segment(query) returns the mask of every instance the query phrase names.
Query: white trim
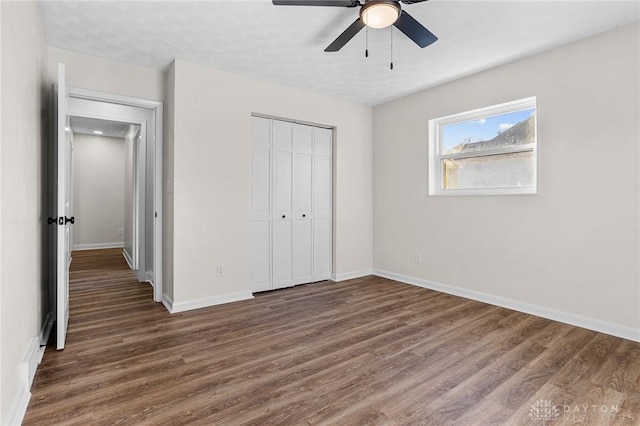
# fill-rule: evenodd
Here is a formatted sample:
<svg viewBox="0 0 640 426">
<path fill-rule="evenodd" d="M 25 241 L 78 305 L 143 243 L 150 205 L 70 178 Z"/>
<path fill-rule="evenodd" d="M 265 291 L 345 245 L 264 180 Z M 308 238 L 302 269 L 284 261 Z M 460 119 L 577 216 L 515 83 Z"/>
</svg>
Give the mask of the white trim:
<svg viewBox="0 0 640 426">
<path fill-rule="evenodd" d="M 456 113 L 434 119 L 440 124 L 445 125 L 465 121 L 470 121 L 497 115 L 500 115 L 516 111 L 535 107 L 537 98 L 535 95 L 530 97 L 524 98 L 493 105 L 482 107 L 467 111 Z"/>
<path fill-rule="evenodd" d="M 491 195 L 503 195 L 538 194 L 538 154 L 537 131 L 537 119 L 534 127 L 536 142 L 531 144 L 497 148 L 463 153 L 453 153 L 445 154 L 441 153 L 441 128 L 446 125 L 467 122 L 532 108 L 537 112 L 537 98 L 533 96 L 527 98 L 479 108 L 472 110 L 449 115 L 428 120 L 428 169 L 427 196 Z M 501 155 L 522 152 L 532 152 L 534 164 L 533 171 L 533 185 L 524 186 L 480 187 L 449 189 L 443 188 L 443 177 L 442 160 L 472 158 Z"/>
<path fill-rule="evenodd" d="M 102 102 L 140 108 L 145 108 L 151 110 L 155 121 L 154 138 L 152 145 L 154 150 L 154 195 L 153 199 L 154 209 L 153 237 L 154 241 L 153 269 L 155 276 L 153 288 L 153 298 L 155 302 L 163 302 L 163 256 L 163 237 L 162 233 L 163 213 L 163 145 L 164 111 L 162 101 L 150 100 L 74 87 L 68 87 L 69 97 L 85 100 Z M 131 122 L 126 116 L 122 121 Z M 114 120 L 114 116 L 102 118 Z"/>
<path fill-rule="evenodd" d="M 171 313 L 173 310 L 173 302 L 172 298 L 167 295 L 168 294 L 163 294 L 161 303 L 163 304 L 169 313 Z"/>
<path fill-rule="evenodd" d="M 68 91 L 70 96 L 83 99 L 120 104 L 128 106 L 136 106 L 151 109 L 157 108 L 159 105 L 163 105 L 161 101 L 150 100 L 134 97 L 103 92 L 94 90 L 69 86 Z"/>
<path fill-rule="evenodd" d="M 23 387 L 23 392 L 19 396 L 14 405 L 9 415 L 7 425 L 11 426 L 16 425 L 16 426 L 21 425 L 27 410 L 30 399 L 32 394 L 26 387 Z M 26 368 L 26 364 L 22 363 L 20 368 L 21 372 Z"/>
<path fill-rule="evenodd" d="M 125 260 L 128 265 L 129 269 L 134 270 L 133 265 L 133 261 L 130 255 L 126 250 L 127 249 L 123 249 L 122 254 Z"/>
<path fill-rule="evenodd" d="M 22 373 L 26 375 L 27 388 L 30 389 L 34 379 L 36 371 L 40 362 L 43 350 L 40 345 L 40 340 L 37 336 L 29 340 L 26 358 L 23 364 L 24 365 Z"/>
<path fill-rule="evenodd" d="M 224 295 L 202 299 L 183 302 L 174 302 L 166 295 L 163 296 L 163 302 L 167 307 L 171 313 L 176 313 L 223 304 L 239 301 L 252 299 L 254 297 L 250 291 L 243 291 L 241 292 L 229 293 Z M 167 306 L 168 303 L 171 306 Z"/>
<path fill-rule="evenodd" d="M 154 302 L 161 302 L 163 295 L 163 267 L 164 263 L 163 254 L 163 209 L 164 155 L 163 146 L 164 142 L 163 138 L 164 132 L 164 109 L 162 101 L 155 104 L 155 124 L 154 157 L 155 161 L 154 170 L 154 211 L 153 234 L 154 238 L 153 257 L 153 271 L 154 275 L 153 284 Z"/>
<path fill-rule="evenodd" d="M 427 194 L 428 197 L 471 196 L 480 195 L 484 196 L 497 195 L 523 195 L 534 196 L 538 195 L 536 187 L 529 185 L 530 186 L 510 187 L 502 187 L 472 188 L 439 190 L 441 191 L 431 194 Z"/>
<path fill-rule="evenodd" d="M 343 273 L 336 274 L 332 274 L 331 280 L 337 282 L 368 276 L 374 274 L 373 269 L 365 269 Z"/>
<path fill-rule="evenodd" d="M 533 315 L 611 335 L 640 343 L 640 330 L 625 326 L 558 310 L 489 294 L 440 283 L 387 271 L 375 269 L 374 275 L 390 279 L 404 283 L 445 293 L 506 308 Z"/>
<path fill-rule="evenodd" d="M 146 273 L 145 277 L 145 281 L 153 285 L 154 277 L 153 271 L 147 270 Z"/>
<path fill-rule="evenodd" d="M 73 250 L 95 250 L 99 249 L 120 248 L 124 248 L 124 242 L 108 242 L 104 243 L 100 243 L 78 244 L 73 244 Z"/>
<path fill-rule="evenodd" d="M 259 113 L 251 113 L 251 117 L 255 117 L 270 120 L 275 120 L 279 121 L 316 127 L 329 130 L 334 130 L 334 126 L 322 124 L 311 122 L 303 121 L 271 115 Z"/>
<path fill-rule="evenodd" d="M 20 425 L 22 422 L 26 413 L 31 396 L 30 389 L 36 374 L 37 369 L 43 358 L 50 332 L 53 324 L 54 318 L 53 313 L 49 311 L 44 320 L 39 335 L 29 340 L 24 361 L 19 366 L 18 376 L 21 383 L 19 386 L 22 390 L 11 410 L 9 416 L 7 425 Z"/>
</svg>

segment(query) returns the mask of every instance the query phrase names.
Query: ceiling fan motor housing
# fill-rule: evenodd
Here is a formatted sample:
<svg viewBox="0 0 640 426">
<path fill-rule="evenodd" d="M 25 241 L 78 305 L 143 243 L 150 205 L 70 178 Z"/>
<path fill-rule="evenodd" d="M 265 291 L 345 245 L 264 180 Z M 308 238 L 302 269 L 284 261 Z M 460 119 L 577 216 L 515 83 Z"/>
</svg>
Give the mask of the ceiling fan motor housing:
<svg viewBox="0 0 640 426">
<path fill-rule="evenodd" d="M 400 16 L 401 8 L 399 1 L 391 0 L 367 0 L 360 10 L 360 18 L 366 26 L 376 29 L 386 28 L 394 24 Z"/>
</svg>

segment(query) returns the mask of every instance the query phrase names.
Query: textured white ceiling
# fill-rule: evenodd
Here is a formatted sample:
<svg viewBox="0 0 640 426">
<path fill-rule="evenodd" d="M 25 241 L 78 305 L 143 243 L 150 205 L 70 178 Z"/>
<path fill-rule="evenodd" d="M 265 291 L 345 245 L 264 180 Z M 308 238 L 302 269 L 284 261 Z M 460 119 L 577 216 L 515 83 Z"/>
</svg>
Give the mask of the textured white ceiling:
<svg viewBox="0 0 640 426">
<path fill-rule="evenodd" d="M 339 52 L 326 53 L 322 50 L 358 17 L 358 8 L 273 6 L 270 0 L 238 1 L 210 1 L 197 2 L 175 1 L 42 1 L 40 5 L 46 34 L 50 45 L 118 61 L 162 70 L 175 58 L 310 90 L 368 105 L 375 105 L 520 58 L 637 21 L 640 13 L 640 3 L 636 1 L 499 1 L 479 0 L 471 1 L 435 0 L 413 5 L 402 5 L 404 9 L 440 38 L 431 46 L 421 49 L 396 29 L 393 35 L 394 70 L 390 70 L 390 30 L 369 30 L 369 58 L 364 58 L 365 34 L 364 29 Z"/>
</svg>

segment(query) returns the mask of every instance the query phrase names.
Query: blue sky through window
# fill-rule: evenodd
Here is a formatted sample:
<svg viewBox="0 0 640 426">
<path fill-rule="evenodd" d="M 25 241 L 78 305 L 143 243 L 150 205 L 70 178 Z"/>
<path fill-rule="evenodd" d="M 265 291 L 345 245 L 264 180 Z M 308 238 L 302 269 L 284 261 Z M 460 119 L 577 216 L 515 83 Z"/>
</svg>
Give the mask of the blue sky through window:
<svg viewBox="0 0 640 426">
<path fill-rule="evenodd" d="M 491 140 L 500 133 L 518 123 L 527 119 L 535 112 L 535 108 L 525 109 L 526 110 L 517 111 L 470 121 L 443 126 L 442 131 L 442 153 L 450 153 L 454 147 L 466 142 L 474 142 Z"/>
</svg>

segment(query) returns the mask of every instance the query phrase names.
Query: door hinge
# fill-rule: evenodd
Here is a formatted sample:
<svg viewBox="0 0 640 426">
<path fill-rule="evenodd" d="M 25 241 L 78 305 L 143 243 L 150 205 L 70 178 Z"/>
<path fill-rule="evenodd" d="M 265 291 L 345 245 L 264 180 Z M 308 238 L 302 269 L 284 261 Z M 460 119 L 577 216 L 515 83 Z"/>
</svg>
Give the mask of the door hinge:
<svg viewBox="0 0 640 426">
<path fill-rule="evenodd" d="M 54 224 L 61 225 L 65 225 L 68 223 L 74 224 L 75 222 L 75 217 L 67 218 L 69 217 L 50 217 L 46 220 L 49 225 Z"/>
</svg>

